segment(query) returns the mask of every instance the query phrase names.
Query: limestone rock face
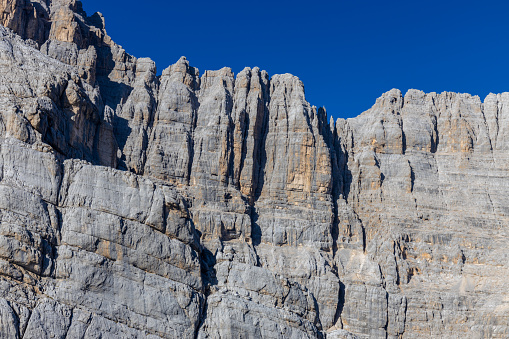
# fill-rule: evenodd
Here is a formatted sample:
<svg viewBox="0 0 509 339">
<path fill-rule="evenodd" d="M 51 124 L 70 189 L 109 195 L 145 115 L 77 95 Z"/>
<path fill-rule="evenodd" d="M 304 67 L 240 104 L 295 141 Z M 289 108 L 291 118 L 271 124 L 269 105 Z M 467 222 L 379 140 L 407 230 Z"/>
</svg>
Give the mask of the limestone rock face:
<svg viewBox="0 0 509 339">
<path fill-rule="evenodd" d="M 346 330 L 373 336 L 382 331 L 394 336 L 407 333 L 409 328 L 423 336 L 440 336 L 453 337 L 460 333 L 477 337 L 502 337 L 506 335 L 508 321 L 505 302 L 508 272 L 504 261 L 507 256 L 504 246 L 506 211 L 504 196 L 507 188 L 507 155 L 498 141 L 497 124 L 504 119 L 503 101 L 507 94 L 487 96 L 483 104 L 478 97 L 456 93 L 428 94 L 412 89 L 403 97 L 399 91 L 392 90 L 381 97 L 372 109 L 353 119 L 338 122 L 339 134 L 346 136 L 342 141 L 348 169 L 347 188 L 343 195 L 361 220 L 365 231 L 366 253 L 345 248 L 338 251 L 337 261 L 348 275 L 356 271 L 364 276 L 365 282 L 353 276 L 343 280 L 345 287 L 345 303 L 341 317 Z M 372 311 L 378 309 L 380 322 L 359 322 L 360 314 Z M 375 305 L 367 301 L 371 293 L 380 293 L 388 297 Z M 365 261 L 371 264 L 359 265 Z"/>
<path fill-rule="evenodd" d="M 308 104 L 301 80 L 289 74 L 271 76 L 254 66 L 236 75 L 228 68 L 200 73 L 184 56 L 158 76 L 154 61 L 130 56 L 107 35 L 101 13 L 87 16 L 78 0 L 37 1 L 1 0 L 0 5 L 0 273 L 0 338 L 421 338 L 440 337 L 507 338 L 509 334 L 508 196 L 509 94 L 490 94 L 485 100 L 465 94 L 391 90 L 378 98 L 372 108 L 353 119 L 328 121 L 326 111 Z"/>
</svg>

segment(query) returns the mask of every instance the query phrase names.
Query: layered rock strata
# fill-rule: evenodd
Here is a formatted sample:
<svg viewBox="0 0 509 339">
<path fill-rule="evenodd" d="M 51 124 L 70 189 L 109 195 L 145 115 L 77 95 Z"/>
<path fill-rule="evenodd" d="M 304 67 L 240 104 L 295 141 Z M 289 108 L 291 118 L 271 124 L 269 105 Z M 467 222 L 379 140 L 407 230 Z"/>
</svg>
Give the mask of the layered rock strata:
<svg viewBox="0 0 509 339">
<path fill-rule="evenodd" d="M 235 76 L 229 68 L 201 73 L 183 57 L 158 75 L 153 60 L 130 56 L 106 34 L 104 18 L 98 13 L 88 17 L 77 0 L 4 0 L 0 2 L 0 218 L 0 338 L 416 338 L 445 337 L 506 338 L 509 334 L 508 214 L 508 146 L 509 94 L 490 95 L 483 101 L 467 94 L 388 91 L 370 109 L 353 119 L 328 121 L 326 111 L 310 105 L 305 99 L 302 81 L 289 74 L 270 76 L 257 68 L 247 68 Z"/>
</svg>

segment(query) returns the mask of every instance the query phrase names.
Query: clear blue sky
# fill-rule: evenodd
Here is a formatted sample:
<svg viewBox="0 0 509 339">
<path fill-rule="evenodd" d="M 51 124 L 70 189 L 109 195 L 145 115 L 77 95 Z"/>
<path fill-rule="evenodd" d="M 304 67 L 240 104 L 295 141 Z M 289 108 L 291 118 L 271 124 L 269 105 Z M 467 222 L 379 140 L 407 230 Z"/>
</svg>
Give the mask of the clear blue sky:
<svg viewBox="0 0 509 339">
<path fill-rule="evenodd" d="M 410 88 L 439 92 L 446 91 L 467 92 L 484 98 L 489 92 L 497 93 L 509 90 L 509 0 L 459 1 L 436 0 L 418 1 L 363 0 L 313 1 L 262 0 L 252 1 L 185 1 L 83 0 L 83 5 L 89 16 L 98 10 L 105 15 L 107 33 L 129 53 L 138 57 L 151 57 L 156 63 L 159 73 L 183 55 L 202 73 L 207 69 L 211 70 L 229 66 L 236 74 L 246 66 L 257 66 L 268 71 L 270 75 L 281 73 L 293 73 L 304 82 L 307 100 L 313 105 L 324 106 L 334 118 L 356 116 L 373 105 L 376 98 L 392 88 L 400 88 L 404 93 Z"/>
</svg>

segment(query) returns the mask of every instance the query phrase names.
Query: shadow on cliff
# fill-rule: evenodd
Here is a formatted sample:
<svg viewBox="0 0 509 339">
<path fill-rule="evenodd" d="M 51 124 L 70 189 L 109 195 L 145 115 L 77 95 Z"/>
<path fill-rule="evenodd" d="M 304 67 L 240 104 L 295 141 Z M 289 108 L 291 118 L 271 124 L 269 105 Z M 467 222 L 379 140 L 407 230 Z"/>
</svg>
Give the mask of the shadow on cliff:
<svg viewBox="0 0 509 339">
<path fill-rule="evenodd" d="M 270 94 L 267 86 L 261 82 L 263 96 L 258 97 L 256 119 L 251 119 L 249 114 L 245 114 L 243 118 L 244 128 L 243 135 L 244 141 L 251 129 L 253 132 L 253 137 L 254 141 L 253 148 L 252 186 L 251 191 L 246 200 L 250 208 L 251 226 L 251 237 L 252 243 L 255 247 L 261 243 L 262 231 L 258 222 L 259 218 L 259 214 L 256 208 L 256 204 L 260 197 L 265 183 L 265 169 L 267 162 L 266 142 L 269 126 L 269 113 L 268 108 L 270 101 Z M 242 168 L 247 155 L 247 143 L 243 142 L 242 154 L 241 159 Z"/>
<path fill-rule="evenodd" d="M 261 243 L 262 231 L 258 222 L 259 218 L 259 214 L 255 206 L 261 195 L 265 182 L 265 169 L 267 162 L 266 142 L 268 133 L 269 114 L 267 107 L 268 103 L 265 103 L 265 108 L 262 123 L 260 128 L 261 136 L 260 140 L 254 145 L 254 153 L 255 159 L 253 171 L 253 177 L 255 184 L 252 197 L 250 200 L 252 227 L 251 234 L 253 245 L 256 246 Z M 247 124 L 246 131 L 249 126 Z M 247 120 L 248 124 L 250 120 Z"/>
<path fill-rule="evenodd" d="M 118 146 L 120 150 L 123 150 L 126 144 L 128 138 L 132 131 L 128 120 L 117 115 L 120 106 L 123 105 L 131 93 L 134 88 L 124 83 L 111 80 L 110 75 L 115 72 L 121 72 L 115 70 L 115 63 L 113 53 L 110 46 L 104 45 L 97 48 L 97 55 L 96 76 L 97 82 L 100 87 L 100 93 L 103 100 L 104 104 L 112 108 L 115 113 L 113 121 L 114 130 L 113 131 Z M 118 167 L 121 169 L 126 169 L 125 167 L 124 159 L 119 159 Z"/>
<path fill-rule="evenodd" d="M 115 116 L 114 121 L 114 132 L 117 142 L 118 145 L 120 149 L 123 149 L 132 130 L 129 126 L 129 122 L 127 119 L 117 116 Z"/>
<path fill-rule="evenodd" d="M 259 245 L 261 242 L 262 232 L 260 227 L 258 223 L 259 215 L 254 207 L 253 206 L 251 215 L 252 223 L 252 228 L 251 232 L 252 232 L 251 236 L 254 247 L 255 246 Z"/>
<path fill-rule="evenodd" d="M 322 107 L 318 111 L 319 132 L 323 138 L 329 150 L 331 165 L 331 177 L 332 183 L 331 192 L 333 203 L 333 208 L 334 218 L 331 229 L 331 233 L 333 241 L 333 248 L 334 258 L 339 247 L 338 243 L 340 232 L 339 226 L 340 222 L 339 200 L 345 200 L 348 204 L 348 198 L 350 194 L 353 177 L 348 165 L 348 155 L 342 139 L 344 136 L 337 130 L 337 126 L 331 126 L 327 121 L 327 114 Z M 334 323 L 339 322 L 345 303 L 345 286 L 343 282 L 339 281 L 338 301 L 334 318 Z"/>
<path fill-rule="evenodd" d="M 215 255 L 208 249 L 204 246 L 202 246 L 202 252 L 200 253 L 201 263 L 201 275 L 206 287 L 206 295 L 209 295 L 208 290 L 209 286 L 215 285 L 219 284 L 216 276 L 216 271 L 214 267 L 216 263 Z"/>
<path fill-rule="evenodd" d="M 345 285 L 340 280 L 339 284 L 340 290 L 339 288 L 338 299 L 338 304 L 336 310 L 336 312 L 334 318 L 334 324 L 336 324 L 340 318 L 343 311 L 344 306 L 345 302 Z"/>
<path fill-rule="evenodd" d="M 110 46 L 104 45 L 97 48 L 97 54 L 96 77 L 97 81 L 100 86 L 100 93 L 105 105 L 108 105 L 115 110 L 119 104 L 123 104 L 131 92 L 133 88 L 126 84 L 111 80 L 110 75 L 115 72 L 121 73 L 126 71 L 116 70 L 115 67 L 116 66 L 112 51 Z"/>
<path fill-rule="evenodd" d="M 195 328 L 195 338 L 197 338 L 199 330 L 203 325 L 207 318 L 208 298 L 211 293 L 211 286 L 218 286 L 218 281 L 216 275 L 216 271 L 214 267 L 216 263 L 215 255 L 208 249 L 204 246 L 202 246 L 202 250 L 200 254 L 200 259 L 201 275 L 203 282 L 204 301 L 200 311 L 200 315 L 199 320 Z M 201 238 L 201 233 L 197 230 L 196 231 Z"/>
<path fill-rule="evenodd" d="M 343 199 L 347 202 L 350 193 L 352 181 L 352 174 L 348 166 L 348 153 L 345 151 L 342 139 L 343 137 L 338 131 L 336 126 L 331 126 L 327 121 L 327 114 L 324 108 L 319 108 L 317 113 L 318 123 L 318 130 L 329 150 L 331 166 L 331 191 L 330 193 L 332 197 L 334 218 L 331 230 L 331 234 L 333 239 L 333 251 L 336 252 L 338 248 L 337 244 L 339 235 L 339 214 L 338 200 Z"/>
<path fill-rule="evenodd" d="M 132 130 L 129 126 L 129 121 L 116 115 L 115 114 L 114 123 L 114 127 L 113 131 L 119 150 L 123 151 L 126 143 L 129 136 Z M 124 151 L 119 159 L 117 155 L 117 169 L 124 170 L 128 170 L 128 167 L 126 163 L 126 157 Z"/>
</svg>

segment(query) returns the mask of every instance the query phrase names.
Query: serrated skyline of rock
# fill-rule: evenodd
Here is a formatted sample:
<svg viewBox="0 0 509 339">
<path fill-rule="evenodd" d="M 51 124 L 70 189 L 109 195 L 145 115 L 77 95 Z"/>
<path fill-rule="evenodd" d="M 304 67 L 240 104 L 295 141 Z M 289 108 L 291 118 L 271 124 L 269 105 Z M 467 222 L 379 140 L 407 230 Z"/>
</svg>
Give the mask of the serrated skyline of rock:
<svg viewBox="0 0 509 339">
<path fill-rule="evenodd" d="M 491 94 L 482 102 L 479 97 L 466 94 L 391 90 L 380 97 L 372 108 L 353 119 L 328 121 L 326 112 L 307 103 L 302 82 L 290 74 L 269 76 L 264 70 L 247 68 L 235 76 L 229 67 L 201 74 L 183 57 L 158 75 L 151 59 L 132 57 L 106 34 L 104 17 L 97 13 L 88 17 L 76 0 L 1 0 L 0 5 L 0 213 L 0 338 L 459 338 L 507 338 L 509 334 L 509 203 L 509 93 Z"/>
</svg>

